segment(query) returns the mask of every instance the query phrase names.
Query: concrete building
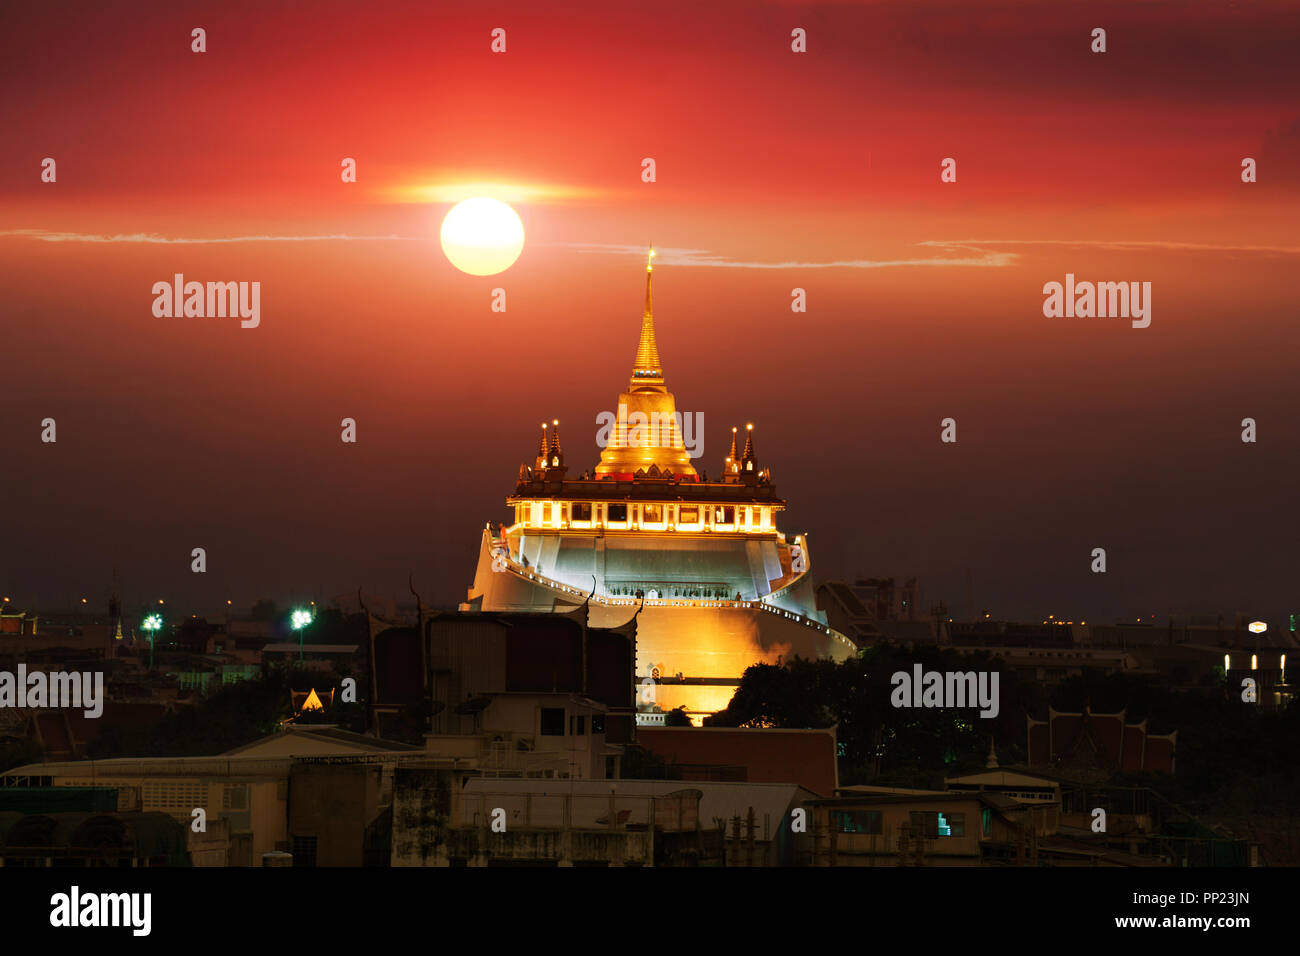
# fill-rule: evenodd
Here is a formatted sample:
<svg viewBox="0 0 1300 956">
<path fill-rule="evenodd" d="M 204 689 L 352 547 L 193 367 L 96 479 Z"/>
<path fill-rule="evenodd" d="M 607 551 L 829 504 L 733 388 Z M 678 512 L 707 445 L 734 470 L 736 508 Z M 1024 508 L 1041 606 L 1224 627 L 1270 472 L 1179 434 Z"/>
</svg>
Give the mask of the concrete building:
<svg viewBox="0 0 1300 956">
<path fill-rule="evenodd" d="M 814 866 L 926 865 L 935 866 L 979 865 L 989 856 L 1016 855 L 1012 849 L 1031 834 L 1041 832 L 1042 824 L 1013 801 L 992 795 L 937 792 L 914 792 L 903 794 L 864 793 L 811 801 L 813 846 L 809 863 Z"/>
<path fill-rule="evenodd" d="M 925 615 L 918 610 L 919 592 L 917 582 L 914 576 L 898 585 L 893 578 L 866 578 L 853 581 L 829 581 L 817 586 L 816 593 L 818 606 L 825 611 L 830 626 L 843 633 L 860 646 L 890 637 L 896 639 L 898 622 L 921 622 Z"/>
<path fill-rule="evenodd" d="M 30 764 L 0 774 L 0 789 L 41 787 L 110 788 L 116 793 L 116 813 L 164 813 L 189 830 L 196 809 L 203 809 L 209 825 L 208 836 L 192 842 L 191 850 L 203 853 L 204 865 L 258 866 L 264 853 L 291 851 L 297 838 L 300 852 L 326 865 L 365 862 L 366 834 L 380 808 L 391 801 L 393 772 L 402 758 L 425 759 L 422 749 L 321 726 L 291 728 L 219 756 L 172 758 L 134 758 Z M 319 758 L 338 760 L 344 767 L 369 766 L 374 770 L 304 770 Z M 340 835 L 351 827 L 354 847 Z M 225 844 L 220 839 L 223 825 L 226 831 Z M 224 863 L 215 863 L 224 851 Z"/>
<path fill-rule="evenodd" d="M 804 837 L 791 831 L 792 812 L 813 795 L 794 785 L 644 781 L 571 781 L 566 783 L 467 776 L 456 770 L 399 769 L 393 803 L 392 866 L 626 866 L 703 865 L 762 866 L 794 864 Z"/>
<path fill-rule="evenodd" d="M 427 753 L 462 760 L 462 765 L 498 775 L 602 779 L 618 777 L 624 748 L 634 737 L 633 671 L 638 627 L 634 608 L 617 627 L 592 627 L 586 604 L 561 613 L 507 613 L 449 612 L 420 615 L 416 626 L 392 626 L 372 620 L 374 724 L 384 733 L 396 733 L 405 720 L 407 736 L 419 735 Z"/>
</svg>

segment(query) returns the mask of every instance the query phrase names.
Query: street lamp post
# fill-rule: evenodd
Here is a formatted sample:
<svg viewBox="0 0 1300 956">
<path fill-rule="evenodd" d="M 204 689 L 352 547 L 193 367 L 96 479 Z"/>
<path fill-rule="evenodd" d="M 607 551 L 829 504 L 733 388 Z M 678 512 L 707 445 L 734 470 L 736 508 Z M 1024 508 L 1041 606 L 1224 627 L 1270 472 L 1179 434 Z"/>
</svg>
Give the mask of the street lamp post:
<svg viewBox="0 0 1300 956">
<path fill-rule="evenodd" d="M 297 632 L 300 650 L 299 659 L 300 665 L 303 660 L 303 631 L 305 627 L 311 624 L 314 618 L 311 611 L 303 609 L 295 609 L 291 615 L 291 627 Z"/>
<path fill-rule="evenodd" d="M 158 614 L 152 614 L 145 618 L 141 625 L 143 630 L 147 632 L 149 637 L 150 655 L 149 669 L 153 670 L 153 657 L 155 638 L 155 633 L 162 628 L 163 624 L 162 617 Z"/>
</svg>

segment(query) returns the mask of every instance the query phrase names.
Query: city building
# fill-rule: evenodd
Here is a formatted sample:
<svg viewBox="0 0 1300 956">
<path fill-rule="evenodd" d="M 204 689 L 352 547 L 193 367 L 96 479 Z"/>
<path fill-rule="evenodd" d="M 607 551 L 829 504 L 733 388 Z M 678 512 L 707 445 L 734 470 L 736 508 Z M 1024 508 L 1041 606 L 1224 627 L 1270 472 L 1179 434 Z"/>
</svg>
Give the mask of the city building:
<svg viewBox="0 0 1300 956">
<path fill-rule="evenodd" d="M 919 591 L 915 576 L 898 585 L 893 577 L 859 579 L 851 583 L 843 581 L 829 581 L 819 585 L 816 591 L 818 606 L 825 611 L 830 625 L 861 646 L 885 639 L 923 642 L 930 638 L 933 621 L 918 609 Z"/>
<path fill-rule="evenodd" d="M 814 795 L 796 785 L 635 780 L 555 782 L 470 776 L 457 771 L 410 768 L 398 770 L 392 813 L 392 866 L 790 866 L 809 852 L 806 835 L 792 831 L 793 812 Z"/>
<path fill-rule="evenodd" d="M 118 793 L 111 787 L 59 787 L 0 788 L 0 860 L 4 867 L 138 867 L 186 865 L 189 861 L 186 851 L 186 827 L 162 812 L 117 811 Z"/>
<path fill-rule="evenodd" d="M 1126 723 L 1126 709 L 1115 713 L 1094 713 L 1088 705 L 1082 712 L 1059 712 L 1049 707 L 1047 720 L 1037 720 L 1028 716 L 1028 764 L 1030 768 L 1054 768 L 1067 771 L 1080 779 L 1104 780 L 1117 773 L 1147 771 L 1174 774 L 1177 732 L 1161 735 L 1148 733 L 1146 720 L 1134 724 Z"/>
<path fill-rule="evenodd" d="M 1050 832 L 1044 808 L 1030 808 L 995 793 L 932 792 L 866 793 L 809 801 L 813 839 L 810 866 L 892 866 L 896 865 L 975 866 L 995 862 L 1028 863 L 1034 841 Z"/>
<path fill-rule="evenodd" d="M 383 811 L 391 802 L 394 770 L 404 762 L 437 766 L 420 748 L 343 731 L 333 726 L 290 726 L 283 731 L 217 756 L 122 758 L 94 761 L 57 761 L 31 764 L 0 773 L 0 810 L 9 809 L 29 793 L 38 794 L 39 806 L 62 809 L 60 801 L 49 797 L 50 787 L 70 795 L 90 789 L 111 794 L 111 802 L 94 808 L 120 816 L 128 822 L 161 814 L 174 820 L 195 865 L 258 866 L 267 853 L 295 853 L 295 865 L 387 865 L 388 845 Z M 207 831 L 193 831 L 194 810 L 204 810 Z"/>
<path fill-rule="evenodd" d="M 373 664 L 372 721 L 381 734 L 421 740 L 426 751 L 496 775 L 599 779 L 618 778 L 624 747 L 635 739 L 633 673 L 638 627 L 635 609 L 628 609 L 618 627 L 594 627 L 586 603 L 558 613 L 421 612 L 414 627 L 371 618 Z"/>
</svg>

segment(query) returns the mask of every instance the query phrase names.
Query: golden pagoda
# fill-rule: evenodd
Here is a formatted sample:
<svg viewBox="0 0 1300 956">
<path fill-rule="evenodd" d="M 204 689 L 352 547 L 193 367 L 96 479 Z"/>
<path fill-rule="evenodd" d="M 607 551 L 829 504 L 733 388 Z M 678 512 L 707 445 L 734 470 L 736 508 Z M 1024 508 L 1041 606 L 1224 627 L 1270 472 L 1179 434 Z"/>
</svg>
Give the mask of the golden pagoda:
<svg viewBox="0 0 1300 956">
<path fill-rule="evenodd" d="M 683 442 L 673 394 L 667 390 L 656 340 L 652 298 L 653 250 L 647 260 L 645 303 L 633 372 L 594 473 L 569 478 L 555 420 L 544 426 L 537 456 L 521 465 L 514 492 L 505 499 L 514 516 L 509 525 L 489 521 L 483 532 L 477 571 L 461 610 L 570 612 L 585 603 L 592 627 L 618 627 L 636 615 L 636 674 L 639 682 L 650 682 L 654 692 L 648 702 L 640 685 L 638 722 L 653 723 L 666 711 L 682 705 L 695 722 L 727 705 L 747 666 L 793 657 L 845 659 L 857 650 L 848 638 L 828 626 L 825 614 L 816 607 L 806 535 L 782 533 L 776 519 L 787 503 L 777 495 L 770 469 L 759 466 L 752 425 L 747 425 L 744 449 L 738 453 L 736 428 L 718 480 L 703 480 Z"/>
<path fill-rule="evenodd" d="M 682 438 L 674 397 L 666 388 L 655 335 L 652 292 L 653 262 L 653 246 L 647 256 L 645 304 L 640 335 L 628 391 L 620 394 L 616 419 L 607 445 L 595 470 L 597 477 L 634 478 L 638 472 L 649 472 L 652 467 L 659 473 L 674 475 L 682 479 L 696 480 L 698 476 Z"/>
</svg>

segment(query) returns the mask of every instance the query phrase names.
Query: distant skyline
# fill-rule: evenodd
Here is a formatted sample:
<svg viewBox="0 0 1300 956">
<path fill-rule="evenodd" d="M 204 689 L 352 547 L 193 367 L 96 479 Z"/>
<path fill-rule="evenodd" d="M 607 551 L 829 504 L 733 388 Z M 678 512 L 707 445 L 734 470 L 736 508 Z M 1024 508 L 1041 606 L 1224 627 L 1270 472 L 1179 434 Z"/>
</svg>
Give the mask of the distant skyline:
<svg viewBox="0 0 1300 956">
<path fill-rule="evenodd" d="M 8 69 L 0 174 L 0 288 L 4 288 L 0 589 L 17 607 L 105 601 L 116 564 L 129 603 L 166 599 L 169 610 L 367 592 L 405 599 L 408 571 L 430 605 L 464 600 L 484 522 L 504 521 L 519 464 L 533 455 L 539 422 L 558 418 L 571 470 L 594 467 L 598 413 L 614 407 L 638 342 L 645 245 L 656 243 L 655 314 L 665 378 L 681 410 L 704 415 L 703 469 L 718 474 L 732 426 L 753 422 L 758 457 L 789 504 L 779 527 L 809 533 L 813 578 L 919 577 L 923 613 L 939 598 L 964 614 L 968 568 L 975 613 L 1024 620 L 1250 612 L 1280 627 L 1300 605 L 1294 522 L 1300 439 L 1294 320 L 1300 202 L 1300 120 L 1293 49 L 1300 9 L 1280 2 L 1056 5 L 1016 2 L 829 3 L 494 6 L 231 3 L 208 9 L 146 3 L 125 23 L 113 9 L 8 11 L 0 48 Z M 512 204 L 527 232 L 520 260 L 500 276 L 460 274 L 439 250 L 438 225 L 454 200 L 482 192 Z M 241 330 L 238 319 L 154 318 L 150 286 L 179 272 L 200 281 L 260 281 L 261 325 Z M 1043 317 L 1043 285 L 1065 278 L 1152 283 L 1152 323 Z M 190 572 L 191 548 L 206 548 L 208 573 Z M 342 418 L 357 420 L 357 444 L 339 442 Z M 957 419 L 957 444 L 939 442 L 943 418 Z M 1107 549 L 1107 573 L 1090 573 L 1092 548 Z M 339 181 L 342 158 L 357 159 L 357 183 Z M 808 53 L 790 52 L 792 28 L 807 30 Z M 494 27 L 507 29 L 507 53 L 489 52 Z M 939 182 L 943 158 L 957 159 L 957 182 Z M 57 182 L 40 182 L 42 158 L 57 159 Z M 1257 160 L 1258 183 L 1241 182 L 1242 158 Z M 193 27 L 207 30 L 207 53 L 190 52 Z M 1095 26 L 1107 29 L 1107 53 L 1089 51 Z M 793 288 L 806 290 L 808 312 L 790 312 Z M 57 443 L 40 442 L 44 418 L 57 420 Z M 657 182 L 641 182 L 642 158 L 656 159 Z M 1240 441 L 1245 417 L 1257 421 L 1258 442 Z M 507 290 L 507 312 L 489 310 L 496 287 Z"/>
</svg>

